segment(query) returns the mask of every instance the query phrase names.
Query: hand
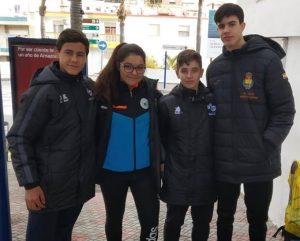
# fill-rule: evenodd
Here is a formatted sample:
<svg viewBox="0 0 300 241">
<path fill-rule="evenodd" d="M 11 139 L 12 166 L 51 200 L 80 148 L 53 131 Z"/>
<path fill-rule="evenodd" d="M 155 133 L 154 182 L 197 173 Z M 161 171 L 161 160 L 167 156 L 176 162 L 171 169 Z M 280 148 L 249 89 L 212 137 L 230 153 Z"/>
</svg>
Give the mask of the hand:
<svg viewBox="0 0 300 241">
<path fill-rule="evenodd" d="M 44 208 L 45 208 L 45 196 L 43 191 L 40 186 L 38 186 L 28 190 L 25 190 L 25 198 L 26 204 L 28 209 L 34 211 L 38 211 Z"/>
</svg>

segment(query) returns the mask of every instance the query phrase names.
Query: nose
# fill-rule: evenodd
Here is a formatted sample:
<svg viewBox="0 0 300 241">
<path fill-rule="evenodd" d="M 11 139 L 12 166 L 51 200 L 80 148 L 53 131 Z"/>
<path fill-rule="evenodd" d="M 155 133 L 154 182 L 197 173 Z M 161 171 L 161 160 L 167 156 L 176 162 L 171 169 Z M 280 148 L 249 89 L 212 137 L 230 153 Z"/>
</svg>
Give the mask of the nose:
<svg viewBox="0 0 300 241">
<path fill-rule="evenodd" d="M 224 32 L 229 32 L 230 27 L 229 26 L 227 23 L 224 27 Z"/>
<path fill-rule="evenodd" d="M 130 73 L 137 75 L 138 75 L 137 69 L 135 68 L 132 69 L 134 70 Z"/>
<path fill-rule="evenodd" d="M 73 54 L 71 58 L 72 63 L 73 62 L 76 62 L 77 60 L 77 55 L 75 54 Z"/>
</svg>

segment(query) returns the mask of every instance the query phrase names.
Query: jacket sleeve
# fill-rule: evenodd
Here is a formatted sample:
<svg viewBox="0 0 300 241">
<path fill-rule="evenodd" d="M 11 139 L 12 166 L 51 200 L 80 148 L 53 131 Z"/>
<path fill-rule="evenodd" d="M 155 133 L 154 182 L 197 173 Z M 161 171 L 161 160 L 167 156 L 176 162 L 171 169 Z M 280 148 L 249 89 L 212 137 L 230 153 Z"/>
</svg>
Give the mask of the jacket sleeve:
<svg viewBox="0 0 300 241">
<path fill-rule="evenodd" d="M 280 146 L 288 134 L 293 124 L 294 117 L 295 113 L 295 108 L 294 99 L 291 87 L 281 62 L 279 58 L 274 57 L 268 65 L 266 72 L 265 87 L 265 91 L 267 99 L 269 118 L 266 128 L 264 132 L 264 140 L 274 148 L 276 148 Z"/>
<path fill-rule="evenodd" d="M 8 133 L 7 138 L 10 152 L 11 152 L 12 163 L 20 186 L 31 187 L 39 184 L 39 177 L 35 149 L 35 145 L 38 140 L 38 137 L 42 135 L 43 127 L 47 124 L 50 114 L 50 112 L 47 101 L 47 93 L 46 95 L 47 86 L 45 85 L 41 87 L 37 86 L 32 87 L 26 92 L 24 94 L 21 99 L 18 111 L 13 124 Z"/>
<path fill-rule="evenodd" d="M 163 155 L 162 162 L 166 161 L 165 160 L 165 156 L 167 147 L 169 131 L 169 127 L 170 123 L 168 113 L 168 109 L 165 103 L 162 100 L 165 98 L 161 98 L 159 104 L 158 108 L 159 126 L 159 131 L 162 144 L 163 148 Z"/>
</svg>

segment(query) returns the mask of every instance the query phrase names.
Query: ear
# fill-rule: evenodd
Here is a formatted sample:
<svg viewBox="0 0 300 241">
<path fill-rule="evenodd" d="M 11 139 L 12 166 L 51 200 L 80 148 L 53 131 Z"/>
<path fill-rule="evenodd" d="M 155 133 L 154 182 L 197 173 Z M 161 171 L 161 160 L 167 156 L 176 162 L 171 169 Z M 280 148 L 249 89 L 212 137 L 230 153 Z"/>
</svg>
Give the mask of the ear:
<svg viewBox="0 0 300 241">
<path fill-rule="evenodd" d="M 243 30 L 243 32 L 246 26 L 246 23 L 244 22 L 242 23 L 241 24 Z"/>
<path fill-rule="evenodd" d="M 201 72 L 200 77 L 200 79 L 203 75 L 204 71 L 203 67 L 200 72 Z"/>
</svg>

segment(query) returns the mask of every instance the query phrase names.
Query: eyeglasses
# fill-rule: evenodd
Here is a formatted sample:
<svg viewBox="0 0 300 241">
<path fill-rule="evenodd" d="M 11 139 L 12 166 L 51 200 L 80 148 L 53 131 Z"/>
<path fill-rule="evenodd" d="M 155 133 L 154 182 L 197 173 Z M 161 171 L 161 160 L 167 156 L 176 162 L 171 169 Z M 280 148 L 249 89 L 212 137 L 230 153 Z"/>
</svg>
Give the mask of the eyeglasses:
<svg viewBox="0 0 300 241">
<path fill-rule="evenodd" d="M 120 63 L 121 67 L 122 65 L 124 70 L 126 73 L 132 73 L 135 69 L 136 71 L 136 73 L 139 74 L 143 74 L 145 71 L 146 67 L 143 65 L 142 64 L 134 67 L 132 64 L 128 63 Z"/>
</svg>

